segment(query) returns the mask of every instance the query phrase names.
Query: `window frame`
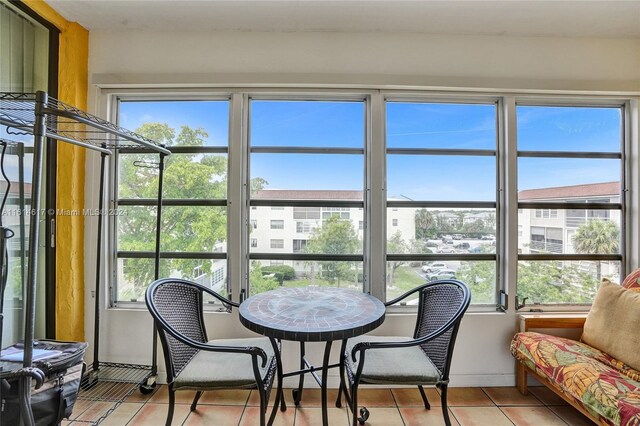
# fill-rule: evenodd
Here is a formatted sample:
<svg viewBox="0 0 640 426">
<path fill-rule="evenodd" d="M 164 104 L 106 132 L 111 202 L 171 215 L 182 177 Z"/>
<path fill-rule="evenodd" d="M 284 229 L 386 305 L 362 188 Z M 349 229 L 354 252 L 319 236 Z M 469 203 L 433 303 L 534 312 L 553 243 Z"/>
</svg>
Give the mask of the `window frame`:
<svg viewBox="0 0 640 426">
<path fill-rule="evenodd" d="M 502 170 L 499 201 L 503 207 L 495 217 L 502 230 L 497 242 L 497 288 L 504 290 L 500 300 L 508 312 L 515 313 L 516 269 L 518 230 L 517 184 L 515 143 L 516 139 L 515 106 L 524 102 L 542 102 L 546 105 L 570 104 L 625 105 L 623 133 L 627 162 L 623 168 L 626 180 L 637 184 L 638 165 L 630 163 L 630 155 L 638 155 L 639 149 L 631 145 L 638 142 L 637 125 L 640 120 L 638 109 L 640 100 L 631 94 L 607 92 L 537 91 L 523 89 L 505 90 L 493 90 L 465 88 L 443 89 L 424 87 L 405 88 L 344 86 L 329 88 L 325 85 L 288 85 L 268 88 L 263 85 L 229 85 L 224 83 L 217 85 L 162 85 L 155 87 L 134 84 L 125 86 L 115 84 L 98 87 L 96 113 L 113 121 L 116 117 L 118 98 L 160 101 L 189 99 L 202 100 L 223 97 L 230 97 L 228 203 L 228 278 L 233 300 L 237 300 L 242 284 L 248 280 L 249 264 L 245 259 L 249 249 L 248 216 L 252 208 L 248 205 L 247 182 L 248 158 L 247 131 L 248 115 L 246 106 L 250 97 L 257 96 L 272 99 L 309 99 L 368 98 L 366 117 L 366 188 L 365 241 L 364 290 L 385 301 L 386 227 L 386 206 L 386 186 L 385 99 L 403 100 L 471 102 L 480 97 L 482 104 L 487 97 L 499 100 L 498 121 L 498 171 Z M 624 233 L 626 260 L 623 264 L 627 271 L 637 267 L 638 238 L 635 234 L 638 225 L 630 219 L 637 219 L 638 201 L 633 199 L 631 192 L 637 197 L 639 190 L 635 186 L 624 193 L 626 209 L 622 212 L 628 225 Z M 104 280 L 115 285 L 117 272 L 115 260 L 113 223 L 110 219 L 106 231 L 110 259 L 104 266 Z M 589 309 L 583 305 L 553 305 L 543 307 L 545 311 L 566 312 Z M 389 314 L 415 312 L 415 307 L 389 307 Z M 495 312 L 495 307 L 471 305 L 470 312 Z M 125 307 L 144 308 L 143 303 L 139 302 Z M 98 188 L 94 178 L 90 184 Z M 110 302 L 108 308 L 115 308 Z"/>
<path fill-rule="evenodd" d="M 126 308 L 139 307 L 145 302 L 141 301 L 134 302 L 118 299 L 118 260 L 123 259 L 145 258 L 150 259 L 155 259 L 155 251 L 124 251 L 118 250 L 118 234 L 117 215 L 110 215 L 108 222 L 108 239 L 110 258 L 106 263 L 110 269 L 108 273 L 110 285 L 107 289 L 108 299 L 108 307 L 113 308 Z M 224 101 L 228 102 L 228 117 L 231 122 L 232 106 L 232 96 L 228 93 L 196 94 L 162 95 L 133 93 L 135 94 L 115 94 L 110 96 L 109 108 L 113 123 L 119 123 L 120 102 L 189 102 Z M 230 154 L 231 132 L 229 130 L 227 146 L 210 146 L 166 147 L 173 154 L 224 154 L 227 158 L 227 198 L 211 199 L 168 199 L 163 197 L 162 206 L 189 207 L 205 206 L 210 207 L 225 207 L 229 219 L 228 209 L 230 170 Z M 146 199 L 126 198 L 118 198 L 120 151 L 116 151 L 112 156 L 109 164 L 110 184 L 108 191 L 110 204 L 113 210 L 117 210 L 119 206 L 136 207 L 141 206 L 156 206 L 158 200 L 154 198 Z M 227 292 L 232 294 L 229 270 L 228 246 L 226 252 L 167 252 L 161 251 L 160 259 L 195 259 L 206 261 L 225 260 L 227 264 Z M 152 152 L 141 147 L 140 149 L 126 150 L 123 154 Z M 227 220 L 227 243 L 229 239 L 230 230 L 229 220 Z M 221 304 L 213 303 L 216 309 L 220 309 Z"/>
<path fill-rule="evenodd" d="M 517 142 L 517 107 L 612 108 L 620 109 L 620 151 L 577 151 L 519 150 L 516 141 L 515 152 L 515 168 L 519 158 L 614 159 L 620 160 L 620 199 L 618 203 L 585 201 L 576 203 L 542 201 L 532 202 L 520 202 L 516 191 L 515 200 L 518 210 L 530 210 L 543 209 L 571 211 L 583 211 L 584 215 L 579 216 L 589 220 L 589 212 L 598 211 L 620 211 L 620 254 L 529 254 L 517 253 L 515 264 L 522 260 L 541 261 L 565 260 L 588 261 L 619 261 L 621 281 L 631 267 L 629 253 L 631 249 L 629 242 L 633 241 L 630 224 L 632 219 L 630 207 L 634 205 L 630 199 L 631 191 L 627 184 L 632 166 L 630 162 L 631 142 L 631 104 L 629 98 L 614 96 L 590 96 L 578 97 L 562 95 L 548 96 L 518 96 L 514 101 L 511 113 L 513 113 L 515 138 Z M 589 311 L 591 304 L 567 303 L 529 303 L 523 306 L 519 304 L 517 289 L 517 272 L 514 287 L 516 312 L 529 311 L 534 309 L 548 311 Z M 515 182 L 517 186 L 518 176 L 516 172 Z"/>
</svg>

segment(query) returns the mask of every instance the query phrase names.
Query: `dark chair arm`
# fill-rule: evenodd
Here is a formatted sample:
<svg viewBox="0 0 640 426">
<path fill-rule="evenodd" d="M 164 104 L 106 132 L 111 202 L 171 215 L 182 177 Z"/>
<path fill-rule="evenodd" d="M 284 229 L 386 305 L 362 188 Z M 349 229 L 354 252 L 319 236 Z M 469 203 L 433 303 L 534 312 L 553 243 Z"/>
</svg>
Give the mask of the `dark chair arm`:
<svg viewBox="0 0 640 426">
<path fill-rule="evenodd" d="M 432 282 L 428 282 L 426 283 L 421 285 L 411 290 L 392 300 L 384 303 L 385 308 L 386 307 L 391 306 L 397 303 L 406 298 L 414 293 L 421 291 L 423 289 L 428 286 L 433 284 Z"/>
<path fill-rule="evenodd" d="M 267 359 L 266 353 L 262 348 L 254 346 L 243 347 L 210 345 L 192 339 L 180 333 L 163 320 L 157 317 L 156 320 L 159 324 L 159 326 L 177 340 L 186 345 L 197 349 L 214 352 L 246 353 L 260 358 L 262 362 L 261 367 L 262 368 L 266 367 Z"/>
</svg>

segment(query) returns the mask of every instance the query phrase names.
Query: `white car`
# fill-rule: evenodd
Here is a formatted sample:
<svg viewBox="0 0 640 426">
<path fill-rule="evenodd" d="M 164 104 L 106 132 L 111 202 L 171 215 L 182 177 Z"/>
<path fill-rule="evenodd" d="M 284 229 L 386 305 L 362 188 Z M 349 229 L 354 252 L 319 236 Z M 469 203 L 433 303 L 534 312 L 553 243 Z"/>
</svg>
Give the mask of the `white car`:
<svg viewBox="0 0 640 426">
<path fill-rule="evenodd" d="M 454 247 L 452 246 L 444 246 L 438 249 L 438 253 L 456 253 L 456 251 Z"/>
<path fill-rule="evenodd" d="M 425 265 L 421 268 L 423 272 L 428 273 L 439 271 L 439 270 L 447 268 L 447 265 L 444 263 L 434 263 L 426 265 Z"/>
<path fill-rule="evenodd" d="M 432 281 L 444 279 L 455 279 L 456 277 L 456 273 L 454 270 L 448 269 L 441 269 L 441 270 L 431 273 L 427 274 L 426 279 L 427 277 L 428 281 Z"/>
</svg>

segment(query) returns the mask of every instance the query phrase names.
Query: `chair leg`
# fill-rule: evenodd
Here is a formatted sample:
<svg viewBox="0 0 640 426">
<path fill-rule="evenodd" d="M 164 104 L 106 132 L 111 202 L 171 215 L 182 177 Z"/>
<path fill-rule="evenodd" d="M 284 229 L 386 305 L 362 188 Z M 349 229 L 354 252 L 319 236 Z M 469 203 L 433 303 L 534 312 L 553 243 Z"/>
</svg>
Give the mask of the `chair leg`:
<svg viewBox="0 0 640 426">
<path fill-rule="evenodd" d="M 442 384 L 441 386 L 440 384 L 441 396 L 441 402 L 445 424 L 447 426 L 451 426 L 451 424 L 448 411 L 447 400 L 447 391 L 448 385 L 444 384 Z"/>
<path fill-rule="evenodd" d="M 174 412 L 175 398 L 175 390 L 173 390 L 171 385 L 168 386 L 169 400 L 169 404 L 167 417 L 166 422 L 166 426 L 171 426 Z"/>
<path fill-rule="evenodd" d="M 190 411 L 192 411 L 192 412 L 196 410 L 197 403 L 202 395 L 203 393 L 203 391 L 197 391 L 191 406 Z"/>
<path fill-rule="evenodd" d="M 358 422 L 358 415 L 357 394 L 357 383 L 355 383 L 351 386 L 351 390 L 350 394 L 351 398 L 352 421 L 352 426 L 357 426 Z"/>
<path fill-rule="evenodd" d="M 425 409 L 430 410 L 431 407 L 426 394 L 422 386 L 423 385 L 418 385 L 418 388 L 420 392 L 422 399 L 424 403 Z"/>
<path fill-rule="evenodd" d="M 344 362 L 344 354 L 346 346 L 347 341 L 346 339 L 342 341 L 341 350 L 339 357 L 339 373 L 340 379 L 338 392 L 337 399 L 335 405 L 337 408 L 341 408 L 342 404 L 342 397 L 343 387 L 345 387 L 344 376 L 345 365 Z M 346 391 L 345 394 L 346 396 Z"/>
<path fill-rule="evenodd" d="M 266 400 L 266 393 L 264 389 L 259 389 L 260 397 L 260 426 L 265 426 L 266 424 L 266 414 L 268 402 Z"/>
</svg>

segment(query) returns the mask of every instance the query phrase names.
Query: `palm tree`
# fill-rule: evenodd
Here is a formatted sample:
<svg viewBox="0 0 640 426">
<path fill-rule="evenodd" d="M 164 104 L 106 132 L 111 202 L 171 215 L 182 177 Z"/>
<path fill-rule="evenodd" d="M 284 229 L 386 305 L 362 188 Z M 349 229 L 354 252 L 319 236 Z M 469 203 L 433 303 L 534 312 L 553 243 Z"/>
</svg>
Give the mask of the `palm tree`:
<svg viewBox="0 0 640 426">
<path fill-rule="evenodd" d="M 428 230 L 433 227 L 435 223 L 434 218 L 431 212 L 424 208 L 423 208 L 416 211 L 415 216 L 416 239 L 424 239 L 428 237 Z"/>
<path fill-rule="evenodd" d="M 620 236 L 620 231 L 618 225 L 611 221 L 596 219 L 598 220 L 591 220 L 581 225 L 577 230 L 573 237 L 573 241 L 574 251 L 578 253 L 591 254 L 610 254 L 619 252 Z M 597 280 L 600 281 L 601 277 L 601 261 L 596 261 L 596 272 Z"/>
</svg>

